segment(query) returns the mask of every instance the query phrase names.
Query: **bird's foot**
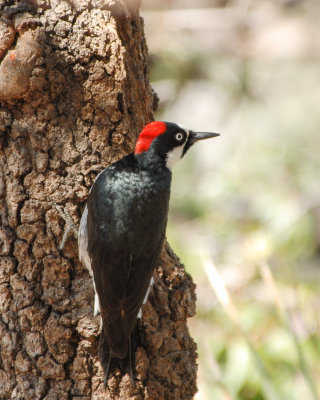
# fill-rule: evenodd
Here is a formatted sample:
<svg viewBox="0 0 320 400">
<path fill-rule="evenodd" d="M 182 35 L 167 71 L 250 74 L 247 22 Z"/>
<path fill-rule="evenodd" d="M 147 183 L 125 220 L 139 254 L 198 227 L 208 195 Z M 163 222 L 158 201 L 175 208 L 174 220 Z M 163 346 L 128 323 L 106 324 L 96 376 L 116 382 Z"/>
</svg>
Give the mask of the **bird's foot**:
<svg viewBox="0 0 320 400">
<path fill-rule="evenodd" d="M 54 205 L 57 210 L 59 214 L 64 220 L 66 223 L 63 236 L 59 246 L 59 250 L 62 250 L 71 232 L 72 231 L 76 238 L 78 235 L 78 229 L 74 223 L 70 215 L 66 209 L 67 208 L 62 209 L 62 207 L 55 203 L 54 204 Z"/>
</svg>

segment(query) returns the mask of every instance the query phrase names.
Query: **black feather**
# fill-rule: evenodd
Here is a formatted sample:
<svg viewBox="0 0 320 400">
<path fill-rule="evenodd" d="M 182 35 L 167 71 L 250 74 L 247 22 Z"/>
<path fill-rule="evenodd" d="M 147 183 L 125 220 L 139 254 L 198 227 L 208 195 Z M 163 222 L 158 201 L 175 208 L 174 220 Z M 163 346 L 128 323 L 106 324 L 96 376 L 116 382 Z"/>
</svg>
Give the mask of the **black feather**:
<svg viewBox="0 0 320 400">
<path fill-rule="evenodd" d="M 103 324 L 103 331 L 100 338 L 99 355 L 107 380 L 112 356 L 123 360 L 128 354 L 130 336 L 135 325 L 136 319 L 150 284 L 154 269 L 158 261 L 165 235 L 170 193 L 171 173 L 162 162 L 154 163 L 152 168 L 143 168 L 143 164 L 132 153 L 104 170 L 98 177 L 91 190 L 88 200 L 88 250 L 91 261 L 96 290 L 99 297 L 101 317 Z"/>
</svg>

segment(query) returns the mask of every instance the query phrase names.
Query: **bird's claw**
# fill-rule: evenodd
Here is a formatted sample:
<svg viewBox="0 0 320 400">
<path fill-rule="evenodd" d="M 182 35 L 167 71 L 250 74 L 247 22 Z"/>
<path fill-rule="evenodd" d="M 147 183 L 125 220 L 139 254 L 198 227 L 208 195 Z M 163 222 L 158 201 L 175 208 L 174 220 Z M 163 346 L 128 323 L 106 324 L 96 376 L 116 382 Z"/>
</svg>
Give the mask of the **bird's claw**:
<svg viewBox="0 0 320 400">
<path fill-rule="evenodd" d="M 78 235 L 78 230 L 66 208 L 62 209 L 62 207 L 55 203 L 54 204 L 54 205 L 58 212 L 61 217 L 63 218 L 66 223 L 63 236 L 59 246 L 59 250 L 62 250 L 70 234 L 70 232 L 73 232 L 76 238 Z"/>
</svg>

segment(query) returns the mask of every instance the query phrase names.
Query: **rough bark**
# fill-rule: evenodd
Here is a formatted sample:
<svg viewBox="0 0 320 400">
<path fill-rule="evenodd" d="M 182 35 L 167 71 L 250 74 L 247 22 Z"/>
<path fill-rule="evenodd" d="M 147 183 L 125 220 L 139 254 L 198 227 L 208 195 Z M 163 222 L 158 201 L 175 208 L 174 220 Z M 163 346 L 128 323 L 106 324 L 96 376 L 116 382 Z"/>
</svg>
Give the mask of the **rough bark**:
<svg viewBox="0 0 320 400">
<path fill-rule="evenodd" d="M 55 202 L 68 210 L 77 224 L 89 190 L 97 173 L 111 162 L 132 150 L 138 133 L 143 126 L 152 119 L 152 107 L 156 102 L 148 81 L 147 50 L 137 4 L 117 1 L 88 0 L 60 1 L 52 0 L 8 1 L 0 2 L 0 213 L 0 399 L 126 399 L 191 399 L 196 389 L 196 347 L 188 332 L 186 319 L 195 313 L 194 284 L 167 244 L 163 250 L 160 264 L 155 273 L 154 289 L 143 311 L 143 318 L 137 323 L 136 352 L 137 387 L 133 389 L 127 376 L 118 371 L 109 379 L 109 390 L 103 387 L 102 371 L 97 358 L 99 319 L 93 317 L 93 289 L 89 274 L 78 260 L 76 239 L 70 236 L 63 251 L 58 250 L 65 224 L 55 207 Z"/>
</svg>

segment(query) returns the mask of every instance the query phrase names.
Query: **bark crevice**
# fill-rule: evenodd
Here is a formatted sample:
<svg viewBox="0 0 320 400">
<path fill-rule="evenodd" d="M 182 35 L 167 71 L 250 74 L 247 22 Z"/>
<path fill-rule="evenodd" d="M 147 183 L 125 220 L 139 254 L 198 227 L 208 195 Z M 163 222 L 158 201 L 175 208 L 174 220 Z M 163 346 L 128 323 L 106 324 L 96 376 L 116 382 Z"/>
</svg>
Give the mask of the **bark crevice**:
<svg viewBox="0 0 320 400">
<path fill-rule="evenodd" d="M 196 347 L 188 332 L 186 319 L 195 313 L 194 284 L 168 245 L 164 247 L 160 263 L 154 275 L 155 286 L 136 328 L 136 350 L 137 388 L 131 388 L 129 377 L 117 370 L 108 383 L 111 390 L 104 391 L 102 370 L 97 359 L 99 319 L 93 317 L 93 286 L 88 272 L 79 262 L 75 237 L 70 235 L 62 252 L 57 248 L 62 238 L 65 224 L 55 207 L 55 203 L 66 208 L 77 225 L 89 191 L 98 172 L 133 149 L 137 134 L 146 123 L 153 119 L 153 110 L 157 102 L 148 80 L 147 49 L 144 37 L 142 20 L 139 16 L 136 3 L 95 0 L 66 1 L 44 0 L 20 2 L 14 0 L 0 5 L 3 16 L 0 26 L 0 36 L 7 39 L 0 49 L 0 73 L 0 330 L 0 399 L 109 399 L 192 399 L 196 389 Z M 109 4 L 119 4 L 116 9 Z"/>
</svg>

